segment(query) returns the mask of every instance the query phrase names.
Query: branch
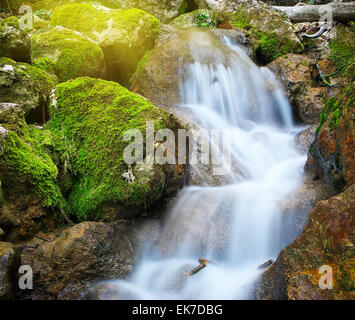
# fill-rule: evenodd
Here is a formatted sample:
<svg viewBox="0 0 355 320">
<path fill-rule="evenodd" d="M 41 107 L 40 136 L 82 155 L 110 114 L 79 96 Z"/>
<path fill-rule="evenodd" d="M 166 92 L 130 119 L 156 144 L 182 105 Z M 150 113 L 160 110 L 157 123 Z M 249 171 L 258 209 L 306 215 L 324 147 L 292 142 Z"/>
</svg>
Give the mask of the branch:
<svg viewBox="0 0 355 320">
<path fill-rule="evenodd" d="M 332 3 L 325 5 L 316 5 L 294 6 L 274 6 L 274 8 L 286 14 L 289 19 L 293 22 L 318 22 L 324 15 L 326 13 L 331 11 L 333 16 L 334 20 L 342 22 L 354 21 L 355 17 L 355 2 L 349 2 L 345 3 Z"/>
</svg>

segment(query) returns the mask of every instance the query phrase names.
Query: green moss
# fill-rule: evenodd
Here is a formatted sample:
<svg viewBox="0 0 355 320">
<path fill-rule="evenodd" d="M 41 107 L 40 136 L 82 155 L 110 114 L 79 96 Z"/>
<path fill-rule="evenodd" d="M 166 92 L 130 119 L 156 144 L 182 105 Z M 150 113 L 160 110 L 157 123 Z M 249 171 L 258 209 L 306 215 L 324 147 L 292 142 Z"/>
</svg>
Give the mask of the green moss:
<svg viewBox="0 0 355 320">
<path fill-rule="evenodd" d="M 137 66 L 137 68 L 135 72 L 130 79 L 130 84 L 136 76 L 137 75 L 144 69 L 148 62 L 148 61 L 153 54 L 154 54 L 154 50 L 148 50 L 140 61 Z"/>
<path fill-rule="evenodd" d="M 187 12 L 188 7 L 188 3 L 187 0 L 184 0 L 180 8 L 179 9 L 179 14 L 181 15 Z"/>
<path fill-rule="evenodd" d="M 59 25 L 70 29 L 78 31 L 87 35 L 93 39 L 97 39 L 95 33 L 100 33 L 104 31 L 108 26 L 108 18 L 107 13 L 98 10 L 90 4 L 86 3 L 80 3 L 76 4 L 69 4 L 58 7 L 53 10 L 50 23 L 51 26 L 55 26 Z"/>
<path fill-rule="evenodd" d="M 98 45 L 86 38 L 79 35 L 72 31 L 60 27 L 56 27 L 39 33 L 34 34 L 31 38 L 32 56 L 35 58 L 47 57 L 52 59 L 55 63 L 54 68 L 60 82 L 63 82 L 74 78 L 83 76 L 98 77 L 105 77 L 105 64 L 103 52 Z"/>
<path fill-rule="evenodd" d="M 355 62 L 355 45 L 354 41 L 355 31 L 355 26 L 352 22 L 348 25 L 339 24 L 336 28 L 337 32 L 336 38 L 330 41 L 329 44 L 331 51 L 329 57 L 335 64 L 339 68 L 344 67 L 344 65 L 349 65 Z"/>
<path fill-rule="evenodd" d="M 122 175 L 126 168 L 123 158 L 123 150 L 128 143 L 123 141 L 123 135 L 126 130 L 135 128 L 145 132 L 146 121 L 154 120 L 156 124 L 156 130 L 167 126 L 168 116 L 162 111 L 140 96 L 134 94 L 116 83 L 97 79 L 85 78 L 79 78 L 56 86 L 57 105 L 51 108 L 51 120 L 49 125 L 56 135 L 60 137 L 65 145 L 70 161 L 69 166 L 75 181 L 68 198 L 71 211 L 79 220 L 96 219 L 110 206 L 118 209 L 127 206 L 143 206 L 149 190 L 143 185 L 137 183 L 129 184 L 124 181 Z"/>
<path fill-rule="evenodd" d="M 19 21 L 17 17 L 13 16 L 9 17 L 5 19 L 0 22 L 1 25 L 6 25 L 11 26 L 15 28 L 19 29 Z"/>
<path fill-rule="evenodd" d="M 56 77 L 37 67 L 24 63 L 18 63 L 9 58 L 0 58 L 0 70 L 6 65 L 11 65 L 14 69 L 14 76 L 12 76 L 7 73 L 0 72 L 0 102 L 11 102 L 21 104 L 23 108 L 26 112 L 33 108 L 41 106 L 43 102 L 47 100 L 51 90 L 56 85 L 57 81 Z"/>
<path fill-rule="evenodd" d="M 296 36 L 292 28 L 287 22 L 285 17 L 266 8 L 263 3 L 259 5 L 263 8 L 252 10 L 248 7 L 242 4 L 238 4 L 238 9 L 232 12 L 228 12 L 214 13 L 213 18 L 216 25 L 222 22 L 226 22 L 239 29 L 243 29 L 249 32 L 249 36 L 253 37 L 259 41 L 259 54 L 264 62 L 269 62 L 287 53 L 297 52 L 301 52 L 304 48 L 302 44 Z"/>
<path fill-rule="evenodd" d="M 43 70 L 51 74 L 55 74 L 55 62 L 51 59 L 47 57 L 41 57 L 43 58 L 34 59 L 33 62 L 33 66 L 34 66 Z"/>
<path fill-rule="evenodd" d="M 344 109 L 350 107 L 354 107 L 355 97 L 355 84 L 352 80 L 336 97 L 332 97 L 326 101 L 322 109 L 320 117 L 320 122 L 315 133 L 319 133 L 321 129 L 325 122 L 329 120 L 329 128 L 332 130 L 336 129 L 339 123 L 340 118 L 342 115 Z"/>
<path fill-rule="evenodd" d="M 108 67 L 108 78 L 121 83 L 127 86 L 130 78 L 135 71 L 138 63 L 142 58 L 147 50 L 153 49 L 155 41 L 161 30 L 161 22 L 153 16 L 139 9 L 120 9 L 104 12 L 96 9 L 89 4 L 72 4 L 57 8 L 53 12 L 51 22 L 51 26 L 58 25 L 78 31 L 94 39 L 100 46 L 103 50 Z"/>
<path fill-rule="evenodd" d="M 51 144 L 51 134 L 47 131 L 41 131 L 39 134 L 39 130 L 33 127 L 28 130 L 20 130 L 24 133 L 22 137 L 12 131 L 8 131 L 7 137 L 3 138 L 2 144 L 3 152 L 0 162 L 1 171 L 7 175 L 5 179 L 1 179 L 5 183 L 7 193 L 14 192 L 13 196 L 20 197 L 24 195 L 21 193 L 15 194 L 17 189 L 25 188 L 24 183 L 28 183 L 31 190 L 25 190 L 28 194 L 32 191 L 35 196 L 41 198 L 41 205 L 45 207 L 65 207 L 65 201 L 56 182 L 58 171 L 56 166 L 49 155 L 46 151 L 47 145 Z"/>
</svg>

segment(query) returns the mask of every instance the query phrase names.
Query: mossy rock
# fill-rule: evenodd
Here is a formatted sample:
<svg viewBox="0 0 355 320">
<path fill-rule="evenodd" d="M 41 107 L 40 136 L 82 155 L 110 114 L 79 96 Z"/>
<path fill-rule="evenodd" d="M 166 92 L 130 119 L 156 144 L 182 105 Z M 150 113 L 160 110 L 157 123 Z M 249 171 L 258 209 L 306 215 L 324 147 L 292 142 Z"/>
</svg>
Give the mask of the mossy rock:
<svg viewBox="0 0 355 320">
<path fill-rule="evenodd" d="M 9 17 L 0 22 L 0 57 L 8 57 L 20 62 L 31 62 L 30 49 L 30 41 L 28 36 L 26 32 L 20 29 L 18 19 L 15 17 Z"/>
<path fill-rule="evenodd" d="M 60 82 L 62 82 L 79 77 L 87 76 L 95 78 L 105 78 L 106 74 L 106 71 L 104 55 L 100 47 L 91 40 L 63 27 L 55 27 L 48 30 L 36 33 L 31 36 L 31 41 L 32 57 L 36 59 L 46 57 L 52 59 L 55 64 L 54 66 L 55 72 Z"/>
<path fill-rule="evenodd" d="M 35 197 L 39 198 L 43 207 L 64 207 L 65 201 L 56 182 L 58 170 L 50 156 L 50 150 L 53 150 L 53 137 L 49 131 L 39 129 L 33 126 L 28 127 L 24 124 L 21 126 L 5 124 L 1 124 L 0 129 L 0 141 L 1 145 L 0 166 L 0 179 L 5 203 L 12 203 L 20 201 L 20 198 Z"/>
<path fill-rule="evenodd" d="M 226 23 L 237 28 L 242 28 L 249 31 L 259 42 L 259 55 L 262 62 L 267 63 L 286 53 L 298 53 L 303 52 L 304 48 L 300 40 L 296 35 L 294 27 L 287 17 L 267 4 L 253 0 L 240 0 L 237 2 L 231 0 L 227 0 L 216 6 L 212 11 L 213 20 L 218 25 Z"/>
<path fill-rule="evenodd" d="M 154 47 L 155 41 L 160 32 L 161 24 L 158 19 L 147 13 L 139 9 L 122 9 L 107 11 L 99 10 L 90 4 L 69 4 L 55 9 L 52 14 L 51 25 L 54 26 L 59 25 L 82 33 L 88 36 L 98 43 L 104 53 L 108 71 L 108 78 L 119 82 L 124 85 L 127 85 L 130 78 L 134 72 L 140 59 L 143 57 L 146 51 Z"/>
<path fill-rule="evenodd" d="M 199 9 L 201 10 L 197 10 L 187 13 L 181 15 L 172 21 L 169 25 L 173 27 L 182 28 L 199 27 L 210 28 L 214 28 L 215 26 L 214 22 L 211 20 L 210 16 L 210 12 L 207 10 Z"/>
<path fill-rule="evenodd" d="M 25 63 L 16 62 L 9 58 L 0 58 L 0 103 L 15 103 L 20 104 L 29 123 L 44 123 L 48 118 L 48 105 L 50 98 L 50 93 L 57 83 L 57 78 L 41 69 Z"/>
<path fill-rule="evenodd" d="M 144 96 L 157 105 L 172 105 L 180 103 L 180 83 L 189 76 L 189 65 L 197 61 L 202 64 L 213 65 L 216 61 L 216 55 L 221 58 L 221 62 L 227 65 L 231 62 L 229 59 L 234 57 L 232 50 L 221 42 L 217 35 L 205 28 L 185 28 L 176 31 L 173 37 L 151 51 L 147 52 L 139 64 L 136 72 L 131 80 L 130 90 Z"/>
<path fill-rule="evenodd" d="M 138 8 L 143 10 L 153 15 L 157 18 L 164 23 L 169 23 L 175 18 L 184 13 L 189 9 L 189 2 L 191 3 L 195 1 L 179 0 L 121 0 L 117 2 L 119 2 L 121 8 Z"/>
<path fill-rule="evenodd" d="M 336 65 L 339 68 L 344 68 L 345 65 L 349 65 L 355 62 L 355 45 L 354 41 L 355 33 L 355 23 L 351 22 L 347 25 L 341 24 L 336 25 L 336 37 L 329 42 L 329 46 L 331 50 L 329 57 Z"/>
<path fill-rule="evenodd" d="M 156 130 L 163 128 L 175 128 L 179 126 L 172 116 L 140 96 L 130 92 L 117 83 L 85 77 L 59 84 L 56 89 L 56 102 L 51 108 L 51 119 L 48 126 L 57 136 L 61 137 L 67 151 L 68 167 L 74 178 L 74 182 L 68 194 L 68 200 L 71 214 L 76 216 L 78 220 L 100 219 L 109 220 L 125 217 L 134 217 L 161 198 L 165 179 L 162 169 L 156 166 L 147 169 L 152 174 L 148 180 L 137 177 L 135 183 L 128 183 L 122 175 L 127 169 L 123 156 L 124 149 L 129 143 L 123 141 L 123 135 L 126 130 L 137 129 L 144 133 L 146 128 L 146 121 L 154 121 Z"/>
</svg>

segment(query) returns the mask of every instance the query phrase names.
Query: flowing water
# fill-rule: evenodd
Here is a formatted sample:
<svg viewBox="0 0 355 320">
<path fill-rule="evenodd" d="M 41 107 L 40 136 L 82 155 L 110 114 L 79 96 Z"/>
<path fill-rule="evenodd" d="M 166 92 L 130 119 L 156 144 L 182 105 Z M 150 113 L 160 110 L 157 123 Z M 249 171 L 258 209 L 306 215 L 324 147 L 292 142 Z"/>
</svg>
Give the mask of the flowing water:
<svg viewBox="0 0 355 320">
<path fill-rule="evenodd" d="M 115 281 L 114 285 L 120 288 L 120 297 L 139 299 L 248 299 L 252 298 L 253 285 L 262 271 L 257 267 L 270 259 L 275 259 L 284 244 L 280 238 L 282 227 L 279 206 L 288 194 L 299 186 L 302 180 L 302 167 L 306 158 L 295 150 L 294 136 L 297 129 L 294 125 L 290 106 L 272 73 L 267 69 L 256 66 L 239 46 L 224 38 L 221 44 L 223 51 L 217 52 L 215 61 L 208 64 L 201 63 L 198 59 L 187 67 L 187 75 L 181 85 L 181 108 L 190 110 L 199 127 L 206 129 L 229 129 L 232 133 L 231 144 L 226 148 L 230 155 L 234 168 L 223 185 L 213 186 L 206 184 L 186 187 L 180 194 L 175 204 L 166 218 L 159 243 L 143 251 L 141 261 L 134 273 L 128 281 Z M 212 261 L 201 271 L 189 277 L 187 272 L 197 266 L 199 257 Z M 218 59 L 228 51 L 228 61 Z M 199 170 L 198 165 L 192 169 Z"/>
</svg>

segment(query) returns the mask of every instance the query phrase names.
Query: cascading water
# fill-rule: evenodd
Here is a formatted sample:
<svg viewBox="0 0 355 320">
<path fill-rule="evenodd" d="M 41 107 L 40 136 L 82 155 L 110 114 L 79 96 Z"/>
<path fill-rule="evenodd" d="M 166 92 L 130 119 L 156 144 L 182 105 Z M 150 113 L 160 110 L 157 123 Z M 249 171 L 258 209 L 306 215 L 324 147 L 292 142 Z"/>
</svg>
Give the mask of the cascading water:
<svg viewBox="0 0 355 320">
<path fill-rule="evenodd" d="M 115 281 L 114 285 L 119 288 L 120 298 L 141 299 L 245 299 L 252 298 L 253 285 L 262 271 L 257 267 L 269 259 L 275 259 L 282 246 L 280 238 L 281 221 L 279 207 L 281 201 L 302 183 L 302 167 L 306 159 L 296 151 L 294 143 L 294 127 L 290 106 L 269 69 L 257 67 L 244 52 L 244 51 L 225 37 L 221 45 L 222 50 L 216 53 L 216 59 L 207 65 L 197 61 L 188 66 L 187 78 L 181 85 L 181 108 L 187 108 L 191 111 L 198 126 L 205 129 L 232 129 L 232 139 L 229 149 L 233 163 L 239 169 L 232 172 L 231 177 L 226 184 L 217 186 L 191 186 L 184 189 L 166 218 L 159 242 L 143 252 L 141 261 L 132 277 L 127 281 Z M 199 258 L 205 258 L 212 261 L 206 268 L 192 276 L 186 274 L 195 267 Z M 224 54 L 223 61 L 218 58 Z M 228 59 L 224 58 L 227 51 Z"/>
</svg>

